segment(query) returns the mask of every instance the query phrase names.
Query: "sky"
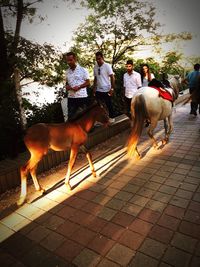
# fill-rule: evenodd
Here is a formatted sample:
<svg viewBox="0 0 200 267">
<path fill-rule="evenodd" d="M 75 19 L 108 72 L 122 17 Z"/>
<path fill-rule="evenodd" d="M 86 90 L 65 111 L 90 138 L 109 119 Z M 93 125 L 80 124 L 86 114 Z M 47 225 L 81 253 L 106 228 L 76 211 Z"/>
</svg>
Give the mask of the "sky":
<svg viewBox="0 0 200 267">
<path fill-rule="evenodd" d="M 54 45 L 60 48 L 62 52 L 67 52 L 71 44 L 71 40 L 73 36 L 73 33 L 79 25 L 88 16 L 89 12 L 88 10 L 80 6 L 79 0 L 76 1 L 76 5 L 68 3 L 70 1 L 54 0 L 45 0 L 37 6 L 38 10 L 38 14 L 46 18 L 42 23 L 36 18 L 32 24 L 31 24 L 26 21 L 22 22 L 21 35 L 28 39 L 42 44 L 46 42 Z M 177 49 L 184 54 L 185 57 L 190 56 L 200 56 L 200 21 L 199 17 L 200 5 L 200 0 L 146 0 L 152 3 L 156 8 L 156 14 L 155 19 L 162 24 L 162 34 L 186 32 L 191 32 L 194 36 L 192 40 L 184 42 L 178 45 Z M 140 58 L 144 58 L 152 56 L 152 49 L 138 52 L 137 56 Z M 53 92 L 47 94 L 45 88 L 43 91 L 43 98 L 40 94 L 40 99 L 46 99 L 48 103 L 53 98 Z M 163 45 L 162 48 L 165 52 L 173 48 L 174 44 Z"/>
<path fill-rule="evenodd" d="M 79 5 L 79 0 L 78 0 L 76 5 L 60 0 L 43 0 L 45 1 L 38 6 L 38 13 L 47 18 L 40 24 L 37 19 L 33 24 L 23 23 L 21 32 L 24 37 L 41 43 L 47 42 L 59 46 L 64 53 L 70 46 L 71 40 L 73 32 L 86 17 L 89 13 L 89 11 Z M 162 29 L 163 33 L 178 33 L 186 31 L 192 32 L 194 36 L 192 41 L 184 42 L 179 49 L 183 49 L 183 51 L 186 56 L 195 55 L 200 55 L 200 21 L 199 16 L 200 4 L 200 0 L 146 0 L 152 2 L 156 9 L 156 20 L 163 25 Z"/>
</svg>

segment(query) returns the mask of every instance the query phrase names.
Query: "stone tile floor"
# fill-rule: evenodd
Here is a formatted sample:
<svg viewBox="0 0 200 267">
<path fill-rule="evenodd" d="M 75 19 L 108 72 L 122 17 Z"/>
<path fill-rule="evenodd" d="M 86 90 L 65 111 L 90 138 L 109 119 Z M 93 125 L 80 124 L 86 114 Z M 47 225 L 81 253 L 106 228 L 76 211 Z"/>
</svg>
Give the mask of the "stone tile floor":
<svg viewBox="0 0 200 267">
<path fill-rule="evenodd" d="M 77 266 L 84 267 L 90 266 L 107 267 L 127 266 L 144 267 L 166 267 L 173 266 L 182 267 L 186 266 L 195 267 L 200 266 L 200 130 L 200 119 L 189 114 L 189 105 L 183 106 L 177 106 L 174 115 L 174 130 L 169 143 L 163 148 L 158 150 L 150 149 L 150 142 L 144 130 L 138 149 L 142 152 L 143 158 L 139 161 L 135 159 L 127 160 L 124 145 L 128 135 L 128 130 L 120 134 L 117 145 L 115 142 L 108 152 L 95 160 L 95 166 L 99 175 L 96 179 L 90 176 L 89 169 L 85 166 L 74 173 L 71 181 L 73 185 L 78 184 L 70 193 L 63 184 L 65 170 L 51 175 L 57 175 L 61 179 L 58 183 L 48 190 L 46 195 L 38 197 L 18 208 L 12 208 L 2 213 L 0 221 L 0 260 L 1 266 L 20 267 L 24 266 L 47 267 Z M 155 134 L 159 137 L 163 127 L 161 122 Z"/>
</svg>

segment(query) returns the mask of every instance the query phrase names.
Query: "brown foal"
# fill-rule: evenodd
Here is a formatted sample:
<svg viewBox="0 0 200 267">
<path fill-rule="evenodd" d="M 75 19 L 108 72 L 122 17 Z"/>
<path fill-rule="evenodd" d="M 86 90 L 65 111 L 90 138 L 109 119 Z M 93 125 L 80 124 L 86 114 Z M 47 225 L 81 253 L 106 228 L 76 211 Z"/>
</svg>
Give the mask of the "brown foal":
<svg viewBox="0 0 200 267">
<path fill-rule="evenodd" d="M 23 204 L 26 198 L 27 192 L 27 176 L 29 171 L 33 180 L 35 188 L 43 194 L 45 191 L 40 185 L 36 175 L 37 166 L 39 162 L 48 151 L 50 149 L 57 151 L 64 151 L 70 148 L 70 155 L 67 172 L 65 179 L 65 184 L 71 188 L 69 181 L 70 175 L 78 153 L 79 147 L 85 153 L 89 163 L 93 176 L 96 177 L 96 173 L 93 165 L 91 156 L 89 152 L 84 145 L 86 142 L 88 137 L 88 133 L 93 126 L 96 121 L 101 123 L 107 125 L 109 121 L 108 115 L 106 111 L 103 107 L 96 103 L 89 107 L 85 113 L 81 116 L 75 120 L 71 122 L 60 123 L 54 124 L 42 123 L 36 124 L 32 126 L 28 129 L 26 134 L 24 138 L 24 142 L 26 146 L 30 153 L 30 158 L 25 165 L 21 167 L 20 171 L 21 175 L 21 192 L 18 204 L 19 205 Z"/>
</svg>

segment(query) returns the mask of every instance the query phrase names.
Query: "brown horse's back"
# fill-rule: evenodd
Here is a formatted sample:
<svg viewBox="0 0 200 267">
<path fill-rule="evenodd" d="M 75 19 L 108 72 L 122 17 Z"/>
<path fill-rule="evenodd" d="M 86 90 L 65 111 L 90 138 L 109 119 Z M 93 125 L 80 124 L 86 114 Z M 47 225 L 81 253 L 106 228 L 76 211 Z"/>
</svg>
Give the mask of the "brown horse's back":
<svg viewBox="0 0 200 267">
<path fill-rule="evenodd" d="M 87 133 L 82 129 L 78 123 L 68 123 L 50 124 L 40 123 L 32 126 L 28 129 L 24 141 L 30 152 L 36 151 L 40 154 L 46 154 L 49 148 L 58 151 L 62 151 L 66 150 L 72 146 L 72 144 L 80 145 L 84 144 L 87 138 Z"/>
<path fill-rule="evenodd" d="M 50 148 L 57 151 L 61 150 L 65 150 L 70 147 L 74 144 L 76 145 L 80 145 L 84 144 L 87 138 L 87 134 L 81 127 L 78 123 L 73 122 L 73 123 L 56 124 L 48 124 L 49 133 L 50 137 Z"/>
</svg>

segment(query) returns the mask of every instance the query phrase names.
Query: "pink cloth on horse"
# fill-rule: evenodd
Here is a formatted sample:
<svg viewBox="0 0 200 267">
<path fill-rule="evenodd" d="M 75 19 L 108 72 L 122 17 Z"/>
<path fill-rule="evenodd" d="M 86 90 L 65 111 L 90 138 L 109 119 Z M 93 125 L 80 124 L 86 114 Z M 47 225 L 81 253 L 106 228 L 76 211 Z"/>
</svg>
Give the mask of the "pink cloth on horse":
<svg viewBox="0 0 200 267">
<path fill-rule="evenodd" d="M 173 98 L 171 94 L 167 91 L 165 91 L 165 90 L 158 87 L 153 86 L 149 86 L 155 89 L 159 92 L 159 96 L 162 97 L 162 98 L 170 101 L 173 102 Z"/>
</svg>

